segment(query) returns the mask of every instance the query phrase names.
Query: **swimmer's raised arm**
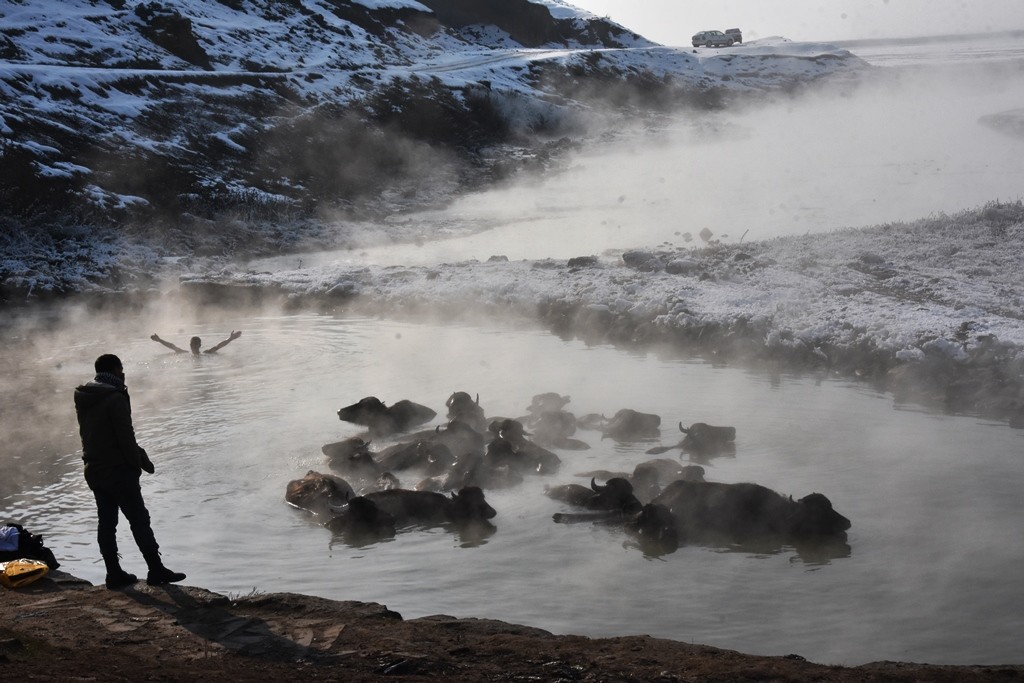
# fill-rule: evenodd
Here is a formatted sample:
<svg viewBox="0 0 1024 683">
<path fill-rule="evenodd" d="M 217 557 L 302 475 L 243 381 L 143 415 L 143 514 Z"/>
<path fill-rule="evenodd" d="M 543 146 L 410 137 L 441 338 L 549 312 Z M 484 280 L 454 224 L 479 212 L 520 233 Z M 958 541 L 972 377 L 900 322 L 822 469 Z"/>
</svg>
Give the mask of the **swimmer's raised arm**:
<svg viewBox="0 0 1024 683">
<path fill-rule="evenodd" d="M 232 331 L 227 339 L 226 339 L 214 346 L 209 349 L 205 350 L 204 353 L 214 353 L 225 346 L 232 341 L 237 338 L 241 336 L 242 332 L 240 331 Z"/>
<path fill-rule="evenodd" d="M 155 332 L 150 338 L 152 340 L 157 342 L 178 353 L 186 353 L 187 351 L 178 347 L 172 343 L 164 340 L 159 337 Z"/>
</svg>

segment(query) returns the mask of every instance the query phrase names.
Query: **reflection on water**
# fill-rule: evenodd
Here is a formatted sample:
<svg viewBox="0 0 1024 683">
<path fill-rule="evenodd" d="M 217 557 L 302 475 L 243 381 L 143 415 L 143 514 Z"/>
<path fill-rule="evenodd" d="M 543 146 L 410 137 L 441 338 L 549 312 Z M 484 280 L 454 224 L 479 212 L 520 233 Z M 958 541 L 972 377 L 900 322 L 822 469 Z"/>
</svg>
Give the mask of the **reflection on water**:
<svg viewBox="0 0 1024 683">
<path fill-rule="evenodd" d="M 3 465 L 19 473 L 0 484 L 0 514 L 44 534 L 66 569 L 97 584 L 104 576 L 94 541 L 94 504 L 81 476 L 71 391 L 91 375 L 91 361 L 102 352 L 115 351 L 125 361 L 138 434 L 158 468 L 142 481 L 164 556 L 196 584 L 224 593 L 291 591 L 382 603 L 410 618 L 434 613 L 497 618 L 563 632 L 602 635 L 642 633 L 764 654 L 798 653 L 815 661 L 853 664 L 882 659 L 959 663 L 1019 662 L 1019 616 L 1024 608 L 1024 578 L 1017 539 L 1024 517 L 1018 498 L 1024 481 L 1021 432 L 967 418 L 893 409 L 891 400 L 858 387 L 818 378 L 766 377 L 664 355 L 629 353 L 562 340 L 538 331 L 416 325 L 315 315 L 223 313 L 221 317 L 177 320 L 185 335 L 221 336 L 236 328 L 245 335 L 217 355 L 197 359 L 169 353 L 147 337 L 161 325 L 156 311 L 120 321 L 89 318 L 44 331 L 6 329 L 8 378 L 24 384 L 14 393 L 46 415 L 46 423 L 21 424 L 25 448 L 4 449 Z M 468 539 L 443 528 L 404 530 L 392 539 L 351 546 L 284 502 L 285 484 L 312 469 L 327 471 L 320 445 L 357 434 L 358 428 L 338 421 L 335 410 L 369 394 L 391 402 L 407 397 L 443 413 L 445 398 L 458 389 L 477 394 L 489 415 L 523 415 L 535 394 L 552 391 L 572 397 L 567 409 L 579 415 L 630 408 L 663 416 L 662 439 L 622 445 L 591 432 L 577 432 L 592 448 L 558 452 L 564 463 L 558 476 L 528 478 L 519 487 L 487 492 L 497 532 L 485 539 Z M 593 524 L 558 525 L 550 517 L 565 508 L 543 495 L 543 485 L 580 481 L 572 473 L 600 469 L 630 471 L 658 443 L 675 443 L 677 422 L 736 425 L 736 456 L 712 458 L 704 465 L 709 481 L 753 481 L 794 497 L 822 491 L 852 523 L 846 549 L 683 547 L 671 554 L 646 557 L 621 530 Z M 141 570 L 141 562 L 124 527 L 119 535 L 127 568 Z M 18 463 L 39 464 L 29 477 Z"/>
</svg>

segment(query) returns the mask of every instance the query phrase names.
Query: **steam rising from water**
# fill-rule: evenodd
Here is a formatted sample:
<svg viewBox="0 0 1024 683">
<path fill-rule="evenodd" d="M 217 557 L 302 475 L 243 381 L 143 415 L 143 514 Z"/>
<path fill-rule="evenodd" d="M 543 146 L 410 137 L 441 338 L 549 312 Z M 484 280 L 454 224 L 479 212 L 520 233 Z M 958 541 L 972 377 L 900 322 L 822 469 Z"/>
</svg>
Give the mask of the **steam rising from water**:
<svg viewBox="0 0 1024 683">
<path fill-rule="evenodd" d="M 1021 523 L 1018 431 L 965 418 L 893 410 L 891 401 L 859 386 L 787 376 L 766 376 L 654 354 L 633 354 L 559 340 L 548 334 L 486 327 L 481 329 L 235 310 L 197 312 L 167 303 L 120 317 L 71 312 L 68 325 L 35 327 L 8 342 L 11 377 L 45 391 L 13 391 L 26 402 L 49 407 L 50 420 L 31 424 L 42 456 L 22 456 L 47 468 L 0 497 L 3 515 L 43 532 L 69 570 L 97 582 L 103 574 L 94 545 L 94 510 L 80 473 L 71 389 L 92 375 L 91 362 L 100 352 L 115 351 L 125 361 L 139 436 L 153 456 L 158 472 L 142 481 L 161 545 L 197 584 L 222 592 L 296 590 L 336 598 L 382 602 L 409 618 L 436 613 L 499 618 L 558 631 L 610 636 L 641 632 L 763 654 L 798 653 L 820 662 L 855 663 L 879 659 L 1001 663 L 1015 656 L 1022 589 L 1014 540 Z M 319 446 L 359 431 L 336 420 L 335 409 L 365 395 L 418 400 L 443 412 L 443 400 L 453 390 L 479 391 L 489 415 L 521 415 L 532 394 L 552 390 L 573 396 L 569 407 L 579 414 L 629 407 L 663 415 L 662 442 L 673 443 L 679 435 L 670 424 L 703 420 L 737 426 L 738 454 L 706 465 L 712 481 L 756 481 L 789 495 L 823 492 L 852 521 L 850 554 L 823 565 L 787 549 L 778 554 L 727 553 L 689 546 L 658 560 L 648 560 L 614 531 L 585 525 L 555 526 L 550 518 L 560 506 L 542 495 L 543 484 L 576 481 L 575 471 L 633 468 L 651 442 L 620 445 L 579 434 L 594 446 L 587 452 L 561 452 L 563 472 L 486 496 L 498 512 L 496 534 L 480 547 L 461 548 L 459 539 L 444 531 L 404 532 L 391 542 L 351 549 L 283 503 L 284 485 L 311 469 L 327 469 Z M 197 333 L 210 345 L 235 328 L 244 335 L 213 358 L 172 354 L 147 338 L 154 330 L 177 342 Z M 128 567 L 140 562 L 126 531 L 120 536 Z M 240 559 L 224 572 L 224 556 Z M 688 608 L 665 610 L 665 599 Z"/>
<path fill-rule="evenodd" d="M 444 235 L 485 230 L 479 234 L 426 244 L 390 246 L 303 256 L 305 267 L 334 261 L 396 265 L 431 264 L 504 255 L 511 259 L 564 258 L 641 247 L 702 245 L 698 235 L 705 228 L 722 241 L 754 240 L 923 218 L 939 212 L 953 213 L 995 200 L 1013 201 L 1024 195 L 1024 169 L 1019 162 L 1024 143 L 979 123 L 980 118 L 1020 107 L 1019 93 L 1024 91 L 1024 69 L 1017 60 L 1008 63 L 884 69 L 850 80 L 817 86 L 800 95 L 714 112 L 691 112 L 655 126 L 641 125 L 590 145 L 570 159 L 562 172 L 509 187 L 466 196 L 444 211 L 424 212 L 399 219 L 411 231 Z M 295 257 L 257 262 L 256 268 L 295 268 Z"/>
</svg>

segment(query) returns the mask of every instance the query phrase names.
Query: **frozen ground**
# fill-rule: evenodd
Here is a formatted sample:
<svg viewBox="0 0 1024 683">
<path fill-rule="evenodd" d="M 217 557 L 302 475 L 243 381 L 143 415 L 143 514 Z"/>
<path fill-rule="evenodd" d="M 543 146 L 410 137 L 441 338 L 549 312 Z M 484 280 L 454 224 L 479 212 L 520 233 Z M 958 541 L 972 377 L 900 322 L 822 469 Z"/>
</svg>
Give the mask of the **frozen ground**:
<svg viewBox="0 0 1024 683">
<path fill-rule="evenodd" d="M 490 260 L 408 267 L 330 265 L 266 273 L 228 267 L 215 273 L 185 275 L 182 289 L 208 293 L 209 286 L 222 293 L 241 286 L 277 292 L 293 300 L 400 315 L 435 315 L 469 321 L 480 315 L 539 318 L 559 331 L 620 343 L 667 342 L 693 346 L 726 358 L 737 355 L 786 361 L 904 385 L 903 389 L 954 407 L 1019 420 L 1024 400 L 1020 382 L 1024 363 L 1024 283 L 1019 267 L 1024 259 L 1024 203 L 995 203 L 953 216 L 940 216 L 909 223 L 726 245 L 711 239 L 697 248 L 580 255 L 570 260 L 509 261 L 497 254 Z"/>
</svg>

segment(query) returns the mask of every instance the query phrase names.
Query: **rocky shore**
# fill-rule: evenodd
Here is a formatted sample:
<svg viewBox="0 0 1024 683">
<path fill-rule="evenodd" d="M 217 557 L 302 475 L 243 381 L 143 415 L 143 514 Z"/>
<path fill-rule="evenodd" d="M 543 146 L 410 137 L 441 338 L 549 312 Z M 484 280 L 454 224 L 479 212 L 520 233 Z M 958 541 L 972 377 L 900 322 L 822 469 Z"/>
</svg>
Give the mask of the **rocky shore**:
<svg viewBox="0 0 1024 683">
<path fill-rule="evenodd" d="M 407 620 L 380 604 L 330 600 L 288 593 L 225 596 L 187 585 L 151 587 L 142 582 L 124 591 L 110 591 L 57 570 L 35 584 L 5 592 L 0 600 L 0 676 L 5 680 L 191 681 L 203 678 L 238 682 L 295 679 L 309 681 L 678 681 L 1011 681 L 1024 679 L 1024 665 L 943 666 L 881 661 L 851 668 L 809 662 L 796 654 L 779 657 L 748 656 L 734 651 L 643 636 L 600 638 L 553 634 L 539 629 L 492 620 L 462 619 L 439 615 Z"/>
</svg>

